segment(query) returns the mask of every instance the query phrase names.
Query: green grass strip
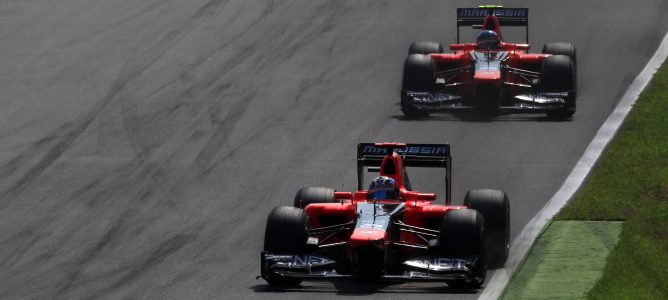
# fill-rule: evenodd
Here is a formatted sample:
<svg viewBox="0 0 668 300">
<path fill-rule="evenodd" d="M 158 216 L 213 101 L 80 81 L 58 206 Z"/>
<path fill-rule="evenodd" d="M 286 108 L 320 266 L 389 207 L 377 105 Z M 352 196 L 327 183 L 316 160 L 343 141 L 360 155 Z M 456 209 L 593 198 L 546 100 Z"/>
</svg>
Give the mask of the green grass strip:
<svg viewBox="0 0 668 300">
<path fill-rule="evenodd" d="M 668 66 L 664 63 L 652 80 L 649 87 L 644 91 L 613 142 L 599 162 L 587 183 L 571 202 L 556 217 L 560 220 L 626 220 L 619 244 L 611 251 L 602 277 L 588 294 L 588 299 L 668 299 Z"/>
<path fill-rule="evenodd" d="M 607 257 L 601 278 L 583 295 L 590 299 L 668 299 L 668 67 L 665 63 L 655 75 L 649 86 L 642 94 L 615 138 L 599 161 L 585 185 L 556 217 L 554 221 L 536 242 L 521 269 L 511 281 L 505 292 L 506 299 L 517 299 L 531 292 L 529 298 L 578 298 L 583 296 L 582 290 L 586 288 L 576 282 L 563 283 L 568 279 L 554 263 L 550 269 L 545 263 L 554 249 L 566 252 L 568 247 L 554 245 L 565 229 L 552 233 L 555 224 L 569 220 L 625 221 L 618 241 Z M 574 255 L 561 262 L 563 268 L 581 263 L 583 276 L 588 274 L 591 261 L 585 261 Z M 581 254 L 596 260 L 595 253 L 600 251 L 601 242 L 591 240 L 582 243 L 593 248 Z M 569 295 L 561 291 L 555 292 L 559 285 L 573 290 Z"/>
<path fill-rule="evenodd" d="M 537 240 L 519 272 L 514 277 L 506 289 L 503 299 L 573 299 L 584 298 L 596 281 L 601 277 L 605 264 L 605 259 L 609 252 L 615 245 L 622 230 L 622 222 L 557 221 L 553 221 Z"/>
</svg>

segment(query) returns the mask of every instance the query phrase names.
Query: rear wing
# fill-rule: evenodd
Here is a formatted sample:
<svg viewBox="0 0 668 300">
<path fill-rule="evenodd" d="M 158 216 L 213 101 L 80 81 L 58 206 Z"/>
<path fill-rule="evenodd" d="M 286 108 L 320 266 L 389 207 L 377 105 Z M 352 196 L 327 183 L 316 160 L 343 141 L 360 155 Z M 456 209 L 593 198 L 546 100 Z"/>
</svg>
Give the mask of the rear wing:
<svg viewBox="0 0 668 300">
<path fill-rule="evenodd" d="M 473 26 L 475 27 L 482 26 L 486 16 L 491 15 L 496 16 L 499 24 L 499 26 L 522 26 L 526 27 L 526 43 L 529 43 L 529 37 L 528 8 L 504 8 L 503 6 L 493 5 L 484 5 L 477 8 L 457 8 L 457 43 L 459 43 L 459 28 L 462 26 Z"/>
<path fill-rule="evenodd" d="M 385 157 L 393 152 L 395 152 L 401 156 L 404 166 L 411 167 L 444 168 L 445 172 L 446 204 L 450 204 L 451 200 L 451 167 L 450 144 L 412 144 L 390 143 L 359 143 L 357 149 L 358 190 L 364 189 L 364 167 L 379 167 Z"/>
</svg>

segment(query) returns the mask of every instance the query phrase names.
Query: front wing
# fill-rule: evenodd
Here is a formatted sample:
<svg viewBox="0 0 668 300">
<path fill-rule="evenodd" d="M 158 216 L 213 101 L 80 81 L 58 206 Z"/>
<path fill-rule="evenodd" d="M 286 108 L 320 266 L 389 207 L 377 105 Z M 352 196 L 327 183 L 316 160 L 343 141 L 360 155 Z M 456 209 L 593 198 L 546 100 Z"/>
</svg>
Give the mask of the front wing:
<svg viewBox="0 0 668 300">
<path fill-rule="evenodd" d="M 423 92 L 407 91 L 403 90 L 401 94 L 402 105 L 407 105 L 416 110 L 428 112 L 444 112 L 473 111 L 481 108 L 466 104 L 465 98 L 458 95 L 436 92 Z M 500 113 L 543 113 L 563 109 L 567 104 L 568 99 L 575 96 L 574 91 L 569 92 L 551 93 L 520 94 L 513 97 L 510 105 L 499 106 L 495 109 Z"/>
<path fill-rule="evenodd" d="M 467 258 L 421 257 L 404 261 L 402 265 L 403 271 L 396 274 L 386 274 L 373 278 L 382 281 L 439 281 L 444 282 L 454 280 L 461 280 L 466 282 L 482 280 L 476 271 L 484 267 L 483 262 L 478 256 Z M 261 252 L 261 278 L 297 278 L 307 280 L 313 280 L 330 281 L 338 279 L 355 279 L 356 275 L 337 273 L 336 268 L 337 262 L 326 257 L 310 255 L 280 255 Z"/>
</svg>

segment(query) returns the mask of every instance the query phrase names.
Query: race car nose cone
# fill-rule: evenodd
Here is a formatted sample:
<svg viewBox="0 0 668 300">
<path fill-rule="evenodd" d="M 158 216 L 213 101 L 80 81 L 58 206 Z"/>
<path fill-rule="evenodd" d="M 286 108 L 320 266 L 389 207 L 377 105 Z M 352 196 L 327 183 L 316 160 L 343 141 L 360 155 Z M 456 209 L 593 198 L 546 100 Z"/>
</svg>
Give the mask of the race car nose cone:
<svg viewBox="0 0 668 300">
<path fill-rule="evenodd" d="M 383 247 L 385 237 L 386 233 L 384 230 L 376 229 L 361 228 L 355 230 L 351 236 L 351 245 L 370 245 L 377 246 L 381 248 Z"/>
<path fill-rule="evenodd" d="M 482 70 L 480 71 L 476 71 L 474 75 L 474 82 L 477 84 L 496 84 L 500 82 L 501 77 L 501 73 L 498 71 L 492 71 Z"/>
</svg>

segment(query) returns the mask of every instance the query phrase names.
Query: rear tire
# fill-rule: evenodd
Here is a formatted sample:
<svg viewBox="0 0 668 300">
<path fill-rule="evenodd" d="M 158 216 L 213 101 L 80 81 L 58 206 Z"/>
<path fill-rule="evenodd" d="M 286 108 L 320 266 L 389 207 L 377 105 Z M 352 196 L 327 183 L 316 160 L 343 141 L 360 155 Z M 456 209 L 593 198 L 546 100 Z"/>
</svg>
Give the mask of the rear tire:
<svg viewBox="0 0 668 300">
<path fill-rule="evenodd" d="M 435 71 L 435 64 L 433 60 L 429 55 L 417 54 L 410 54 L 405 60 L 404 65 L 402 87 L 402 91 L 411 91 L 416 92 L 429 91 L 433 90 L 436 82 Z M 407 101 L 407 97 L 402 92 L 401 108 L 403 113 L 408 117 L 421 117 L 428 116 L 428 112 L 421 111 L 414 107 Z"/>
<path fill-rule="evenodd" d="M 270 212 L 268 217 L 265 230 L 264 245 L 264 250 L 273 254 L 302 254 L 306 252 L 306 244 L 308 236 L 308 219 L 304 209 L 286 206 L 276 207 Z M 264 279 L 271 285 L 285 287 L 298 286 L 302 281 L 301 279 L 287 278 L 277 276 Z"/>
<path fill-rule="evenodd" d="M 555 55 L 545 58 L 542 64 L 541 83 L 541 92 L 566 92 L 575 90 L 574 79 L 573 62 L 568 56 L 562 55 Z M 564 107 L 547 113 L 549 117 L 567 118 L 571 117 L 575 112 L 576 108 L 576 93 L 571 93 L 566 100 Z"/>
<path fill-rule="evenodd" d="M 553 43 L 545 44 L 542 50 L 542 54 L 562 55 L 566 55 L 572 60 L 574 67 L 574 71 L 577 71 L 577 61 L 576 48 L 570 43 L 559 42 Z"/>
<path fill-rule="evenodd" d="M 479 288 L 483 283 L 486 277 L 485 258 L 484 232 L 485 228 L 483 216 L 477 211 L 468 208 L 449 211 L 444 217 L 439 236 L 439 244 L 438 251 L 447 257 L 455 257 L 467 258 L 478 255 L 483 262 L 478 265 L 478 269 L 474 270 L 474 277 L 473 281 L 455 280 L 446 281 L 448 285 L 453 288 L 459 288 L 472 289 Z"/>
<path fill-rule="evenodd" d="M 481 213 L 485 221 L 485 237 L 486 261 L 488 268 L 494 269 L 503 267 L 508 257 L 509 251 L 510 209 L 509 200 L 505 192 L 497 190 L 485 189 L 468 190 L 463 204 Z"/>
<path fill-rule="evenodd" d="M 426 41 L 416 41 L 411 44 L 409 48 L 409 54 L 422 54 L 439 53 L 443 53 L 444 51 L 442 44 L 436 42 Z"/>
<path fill-rule="evenodd" d="M 320 187 L 302 187 L 296 194 L 294 199 L 293 206 L 297 208 L 305 208 L 307 205 L 315 203 L 333 203 L 336 201 L 334 195 L 335 190 L 330 188 Z"/>
</svg>

